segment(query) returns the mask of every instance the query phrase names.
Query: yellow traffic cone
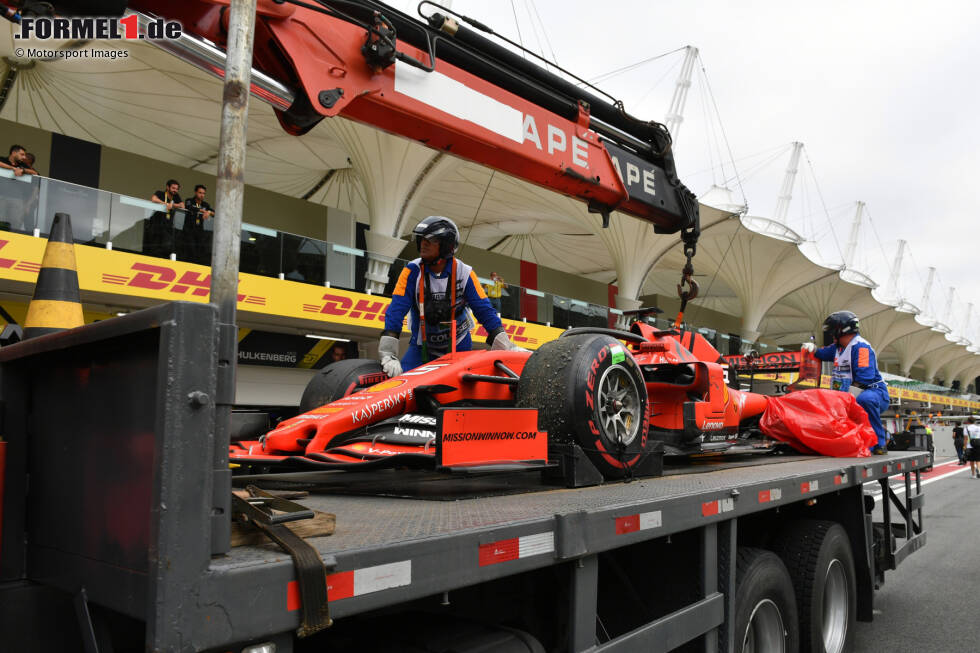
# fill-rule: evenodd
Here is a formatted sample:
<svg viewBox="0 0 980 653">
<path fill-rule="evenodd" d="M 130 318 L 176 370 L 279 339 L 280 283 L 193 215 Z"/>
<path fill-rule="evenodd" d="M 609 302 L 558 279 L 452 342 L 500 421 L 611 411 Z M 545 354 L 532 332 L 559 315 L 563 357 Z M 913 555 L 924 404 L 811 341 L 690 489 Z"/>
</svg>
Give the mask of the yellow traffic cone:
<svg viewBox="0 0 980 653">
<path fill-rule="evenodd" d="M 34 292 L 24 323 L 24 339 L 70 329 L 84 324 L 70 220 L 70 215 L 56 212 Z"/>
</svg>

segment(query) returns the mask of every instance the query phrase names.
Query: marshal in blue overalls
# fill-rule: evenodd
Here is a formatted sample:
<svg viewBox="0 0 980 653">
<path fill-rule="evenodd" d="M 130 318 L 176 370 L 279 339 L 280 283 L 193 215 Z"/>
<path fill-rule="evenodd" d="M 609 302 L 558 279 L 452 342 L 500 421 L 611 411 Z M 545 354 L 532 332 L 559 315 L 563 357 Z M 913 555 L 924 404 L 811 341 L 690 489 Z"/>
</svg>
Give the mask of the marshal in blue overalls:
<svg viewBox="0 0 980 653">
<path fill-rule="evenodd" d="M 379 353 L 383 369 L 390 376 L 395 376 L 448 353 L 452 348 L 452 322 L 456 325 L 456 351 L 469 351 L 472 347 L 470 332 L 474 326 L 470 313 L 474 314 L 488 333 L 487 341 L 494 350 L 518 350 L 509 339 L 496 312 L 490 303 L 472 268 L 454 257 L 459 245 L 459 231 L 450 219 L 440 216 L 430 216 L 420 222 L 413 232 L 421 256 L 406 265 L 397 281 L 386 315 L 385 326 L 379 345 Z M 409 319 L 411 338 L 407 353 L 398 360 L 398 340 L 406 315 Z"/>
<path fill-rule="evenodd" d="M 890 401 L 887 386 L 878 370 L 875 351 L 867 341 L 860 336 L 858 316 L 849 311 L 839 311 L 828 316 L 823 325 L 824 332 L 831 334 L 834 340 L 833 344 L 817 349 L 810 342 L 803 347 L 812 350 L 817 359 L 835 362 L 830 382 L 833 389 L 851 393 L 868 415 L 871 426 L 878 438 L 877 446 L 871 449 L 872 454 L 885 454 L 888 435 L 881 420 L 881 412 L 888 408 Z"/>
</svg>

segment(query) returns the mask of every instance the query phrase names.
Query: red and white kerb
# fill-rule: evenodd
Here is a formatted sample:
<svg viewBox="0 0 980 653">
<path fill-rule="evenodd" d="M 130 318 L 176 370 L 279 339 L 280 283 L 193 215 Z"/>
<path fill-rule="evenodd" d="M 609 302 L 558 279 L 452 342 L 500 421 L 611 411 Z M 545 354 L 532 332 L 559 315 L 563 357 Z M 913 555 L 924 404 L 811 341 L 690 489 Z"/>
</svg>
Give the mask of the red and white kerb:
<svg viewBox="0 0 980 653">
<path fill-rule="evenodd" d="M 646 530 L 662 527 L 662 516 L 661 511 L 657 510 L 623 516 L 619 517 L 615 519 L 615 533 L 619 535 Z"/>
<path fill-rule="evenodd" d="M 479 567 L 555 552 L 554 531 L 549 531 L 542 533 L 501 540 L 479 546 L 478 557 Z"/>
<path fill-rule="evenodd" d="M 348 571 L 333 573 L 326 577 L 328 601 L 335 601 L 411 584 L 411 561 L 409 560 Z M 287 583 L 287 611 L 299 610 L 302 604 L 297 580 Z"/>
</svg>

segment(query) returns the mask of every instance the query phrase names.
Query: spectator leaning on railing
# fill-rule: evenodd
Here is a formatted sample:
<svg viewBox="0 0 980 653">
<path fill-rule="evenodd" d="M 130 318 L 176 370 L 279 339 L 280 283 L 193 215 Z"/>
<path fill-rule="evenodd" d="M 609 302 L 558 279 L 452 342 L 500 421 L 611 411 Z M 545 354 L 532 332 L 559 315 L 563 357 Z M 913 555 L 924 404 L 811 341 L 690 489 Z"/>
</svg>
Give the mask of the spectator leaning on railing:
<svg viewBox="0 0 980 653">
<path fill-rule="evenodd" d="M 28 160 L 28 154 L 23 146 L 15 144 L 10 147 L 9 154 L 6 159 L 0 159 L 0 167 L 12 170 L 16 176 L 20 176 L 25 173 L 34 175 L 39 174 L 32 167 L 34 161 L 32 154 L 30 160 Z"/>
<path fill-rule="evenodd" d="M 184 203 L 179 194 L 180 185 L 177 180 L 171 179 L 166 182 L 165 190 L 156 190 L 150 200 L 152 202 L 166 205 L 167 213 L 172 215 L 174 209 L 178 208 L 183 209 Z"/>
<path fill-rule="evenodd" d="M 150 199 L 151 202 L 163 205 L 166 210 L 155 212 L 146 222 L 144 229 L 144 239 L 143 252 L 148 255 L 164 258 L 168 258 L 175 250 L 173 217 L 175 209 L 184 209 L 184 203 L 179 194 L 180 185 L 178 181 L 171 179 L 166 182 L 164 190 L 156 190 Z"/>
<path fill-rule="evenodd" d="M 183 237 L 181 259 L 204 265 L 210 264 L 210 232 L 205 229 L 206 221 L 214 216 L 214 212 L 211 206 L 205 199 L 207 188 L 202 184 L 196 184 L 194 196 L 190 199 L 185 201 L 185 208 L 187 214 L 182 232 Z"/>
</svg>

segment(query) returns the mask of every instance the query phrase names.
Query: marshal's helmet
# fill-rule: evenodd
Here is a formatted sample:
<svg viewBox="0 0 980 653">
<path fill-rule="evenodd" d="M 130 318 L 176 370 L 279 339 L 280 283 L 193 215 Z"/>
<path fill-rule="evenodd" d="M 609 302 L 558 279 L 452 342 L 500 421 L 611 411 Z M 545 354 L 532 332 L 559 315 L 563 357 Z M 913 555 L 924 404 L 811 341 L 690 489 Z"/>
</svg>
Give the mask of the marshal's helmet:
<svg viewBox="0 0 980 653">
<path fill-rule="evenodd" d="M 835 340 L 843 335 L 859 333 L 859 319 L 855 313 L 848 311 L 839 311 L 833 313 L 827 317 L 823 323 L 823 332 Z"/>
<path fill-rule="evenodd" d="M 456 252 L 460 243 L 459 230 L 453 221 L 443 216 L 429 216 L 422 220 L 413 230 L 417 247 L 420 251 L 422 239 L 439 241 L 439 258 L 450 259 Z"/>
</svg>

